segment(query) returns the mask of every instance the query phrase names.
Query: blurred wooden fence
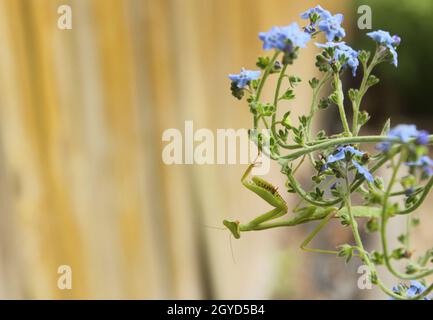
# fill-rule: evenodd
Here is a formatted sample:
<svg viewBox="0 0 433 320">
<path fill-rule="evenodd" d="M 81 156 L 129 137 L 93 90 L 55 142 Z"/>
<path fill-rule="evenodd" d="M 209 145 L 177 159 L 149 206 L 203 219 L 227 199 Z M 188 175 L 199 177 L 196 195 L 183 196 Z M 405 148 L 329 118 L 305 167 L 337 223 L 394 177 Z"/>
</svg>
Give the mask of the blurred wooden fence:
<svg viewBox="0 0 433 320">
<path fill-rule="evenodd" d="M 206 226 L 220 226 L 221 220 L 229 216 L 247 219 L 267 207 L 237 183 L 244 166 L 166 166 L 161 162 L 162 132 L 168 128 L 183 128 L 184 120 L 193 120 L 196 128 L 232 128 L 249 127 L 250 121 L 246 106 L 230 98 L 226 74 L 237 71 L 241 66 L 252 67 L 261 49 L 256 34 L 276 24 L 286 24 L 297 18 L 298 13 L 316 3 L 312 1 L 199 0 L 0 0 L 0 298 L 254 298 L 269 297 L 273 291 L 276 240 L 287 242 L 299 241 L 297 232 L 279 231 L 246 236 L 244 241 L 233 243 L 237 264 L 232 261 L 227 233 Z M 57 7 L 63 4 L 71 5 L 73 12 L 73 30 L 57 29 Z M 73 290 L 57 289 L 57 267 L 70 264 L 73 272 Z M 314 74 L 313 63 L 302 69 L 302 60 L 312 60 L 312 46 L 294 69 L 306 79 Z M 300 256 L 295 254 L 291 288 L 309 281 L 295 276 L 303 273 Z M 303 86 L 298 94 L 301 102 L 309 96 L 308 88 Z M 327 1 L 326 6 L 331 9 L 337 8 L 337 1 Z"/>
</svg>

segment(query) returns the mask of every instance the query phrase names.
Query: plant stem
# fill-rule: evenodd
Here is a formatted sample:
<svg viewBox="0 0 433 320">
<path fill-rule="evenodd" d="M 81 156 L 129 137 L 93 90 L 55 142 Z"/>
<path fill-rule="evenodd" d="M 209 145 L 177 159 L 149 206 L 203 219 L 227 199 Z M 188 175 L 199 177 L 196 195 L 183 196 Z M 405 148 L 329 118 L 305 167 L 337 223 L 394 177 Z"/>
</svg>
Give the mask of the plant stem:
<svg viewBox="0 0 433 320">
<path fill-rule="evenodd" d="M 317 110 L 317 99 L 321 90 L 321 89 L 326 82 L 330 79 L 331 74 L 327 73 L 319 82 L 316 88 L 313 89 L 313 96 L 310 108 L 310 113 L 307 119 L 307 127 L 306 129 L 307 133 L 306 138 L 307 136 L 307 144 L 310 140 L 311 142 L 311 137 L 312 133 L 311 132 L 311 128 L 312 120 L 314 115 Z"/>
<path fill-rule="evenodd" d="M 367 67 L 366 63 L 363 63 L 363 72 L 364 70 L 363 78 L 361 84 L 359 88 L 358 94 L 352 104 L 353 108 L 353 123 L 352 127 L 353 135 L 357 136 L 359 131 L 358 122 L 358 118 L 360 106 L 362 100 L 368 88 L 367 86 L 367 82 L 372 70 L 377 64 L 377 50 L 371 62 L 368 67 Z"/>
<path fill-rule="evenodd" d="M 280 51 L 276 51 L 267 67 L 266 68 L 264 72 L 263 76 L 260 80 L 257 90 L 255 100 L 255 102 L 259 101 L 264 85 L 269 75 L 271 70 L 274 66 L 274 64 L 277 58 L 280 53 Z M 253 118 L 254 129 L 257 129 L 258 125 L 258 121 L 257 116 L 258 115 L 254 114 L 254 120 Z"/>
<path fill-rule="evenodd" d="M 422 271 L 416 274 L 410 274 L 402 273 L 398 271 L 392 266 L 391 261 L 389 255 L 388 247 L 386 235 L 386 229 L 388 218 L 387 214 L 388 206 L 388 201 L 392 191 L 392 188 L 396 180 L 397 174 L 401 165 L 404 161 L 406 154 L 405 150 L 403 150 L 396 165 L 393 168 L 393 172 L 388 186 L 383 199 L 383 205 L 381 217 L 381 226 L 380 233 L 385 264 L 388 270 L 395 276 L 401 279 L 410 280 L 419 279 L 429 275 L 433 273 L 433 269 Z"/>
<path fill-rule="evenodd" d="M 397 143 L 402 143 L 399 139 L 386 136 L 382 136 L 376 135 L 378 136 L 359 136 L 345 137 L 328 140 L 324 142 L 312 145 L 313 146 L 307 146 L 287 155 L 279 157 L 282 159 L 285 159 L 291 161 L 296 159 L 308 153 L 320 150 L 324 150 L 330 147 L 346 144 L 371 143 L 376 143 L 385 141 L 389 141 Z M 429 135 L 429 139 L 433 142 L 433 135 Z"/>
<path fill-rule="evenodd" d="M 342 88 L 342 84 L 338 74 L 334 74 L 335 92 L 336 96 L 336 100 L 344 130 L 345 134 L 349 136 L 351 135 L 351 132 L 348 123 L 344 107 L 344 96 Z"/>
</svg>

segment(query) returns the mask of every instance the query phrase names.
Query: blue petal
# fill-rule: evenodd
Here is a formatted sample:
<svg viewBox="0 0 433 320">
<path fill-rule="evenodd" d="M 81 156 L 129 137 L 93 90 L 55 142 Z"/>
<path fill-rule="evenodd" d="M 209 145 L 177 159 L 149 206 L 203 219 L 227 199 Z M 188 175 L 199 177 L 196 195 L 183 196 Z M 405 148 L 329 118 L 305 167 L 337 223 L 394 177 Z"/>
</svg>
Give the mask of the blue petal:
<svg viewBox="0 0 433 320">
<path fill-rule="evenodd" d="M 364 153 L 358 150 L 351 146 L 347 146 L 343 148 L 344 150 L 345 151 L 358 156 L 363 156 L 364 154 Z"/>
<path fill-rule="evenodd" d="M 374 179 L 371 173 L 364 167 L 354 160 L 352 160 L 353 165 L 355 166 L 359 174 L 361 174 L 367 181 L 372 182 L 374 181 Z"/>
<path fill-rule="evenodd" d="M 345 152 L 343 148 L 341 148 L 337 150 L 339 151 L 334 155 L 331 155 L 328 157 L 327 164 L 333 163 L 344 159 L 345 157 Z"/>
</svg>

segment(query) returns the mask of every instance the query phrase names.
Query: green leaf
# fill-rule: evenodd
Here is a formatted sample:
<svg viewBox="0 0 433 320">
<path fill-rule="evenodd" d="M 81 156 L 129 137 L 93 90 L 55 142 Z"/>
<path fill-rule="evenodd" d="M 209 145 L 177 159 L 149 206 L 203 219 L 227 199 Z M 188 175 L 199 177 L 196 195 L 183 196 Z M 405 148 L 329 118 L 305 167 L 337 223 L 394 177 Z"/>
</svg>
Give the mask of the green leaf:
<svg viewBox="0 0 433 320">
<path fill-rule="evenodd" d="M 316 140 L 323 140 L 327 138 L 326 135 L 326 134 L 325 130 L 321 130 L 317 133 L 316 138 Z"/>
<path fill-rule="evenodd" d="M 291 129 L 292 128 L 292 124 L 290 116 L 290 113 L 292 112 L 288 111 L 284 114 L 282 121 L 282 125 L 288 129 Z"/>
<path fill-rule="evenodd" d="M 383 254 L 376 251 L 372 251 L 370 255 L 372 262 L 376 265 L 381 265 L 383 264 L 384 258 Z"/>
<path fill-rule="evenodd" d="M 408 254 L 405 248 L 396 248 L 398 249 L 394 249 L 391 254 L 391 258 L 396 259 L 394 260 L 398 260 L 409 257 L 408 256 Z"/>
<path fill-rule="evenodd" d="M 294 95 L 293 90 L 289 89 L 278 99 L 281 100 L 293 100 L 295 97 L 295 93 Z"/>
<path fill-rule="evenodd" d="M 367 86 L 370 87 L 376 85 L 380 80 L 376 76 L 372 75 L 370 75 L 367 80 Z"/>
<path fill-rule="evenodd" d="M 399 242 L 404 245 L 406 243 L 407 239 L 406 235 L 404 234 L 400 234 L 397 239 L 398 239 Z"/>
<path fill-rule="evenodd" d="M 333 103 L 336 104 L 338 104 L 339 101 L 338 94 L 335 92 L 331 94 L 328 99 Z"/>
<path fill-rule="evenodd" d="M 364 110 L 362 111 L 358 114 L 358 121 L 360 126 L 362 126 L 366 124 L 370 118 L 370 116 L 367 111 Z"/>
<path fill-rule="evenodd" d="M 244 89 L 240 88 L 238 88 L 236 83 L 235 82 L 231 82 L 231 86 L 230 89 L 233 96 L 238 99 L 241 100 L 244 95 Z"/>
<path fill-rule="evenodd" d="M 366 225 L 367 230 L 371 233 L 375 232 L 379 230 L 379 226 L 378 219 L 374 217 L 370 219 L 369 220 Z"/>
<path fill-rule="evenodd" d="M 264 116 L 270 116 L 275 112 L 275 108 L 272 104 L 266 103 L 257 103 L 256 106 L 257 113 Z"/>
<path fill-rule="evenodd" d="M 318 107 L 318 108 L 323 110 L 328 108 L 330 106 L 331 102 L 331 100 L 327 97 L 322 97 L 319 102 Z"/>
<path fill-rule="evenodd" d="M 381 133 L 382 136 L 387 136 L 390 130 L 391 121 L 390 118 L 388 118 L 383 127 Z"/>
<path fill-rule="evenodd" d="M 370 52 L 363 50 L 361 52 L 360 50 L 358 57 L 362 64 L 363 62 L 363 64 L 367 63 L 368 60 L 370 56 Z"/>
<path fill-rule="evenodd" d="M 256 63 L 256 66 L 263 70 L 266 69 L 270 62 L 270 58 L 268 57 L 258 57 L 258 59 Z"/>
<path fill-rule="evenodd" d="M 300 78 L 296 76 L 289 76 L 289 83 L 292 88 L 294 88 L 296 86 L 302 81 L 301 78 Z"/>
<path fill-rule="evenodd" d="M 353 255 L 354 248 L 351 246 L 347 244 L 342 244 L 344 245 L 339 246 L 339 251 L 337 255 L 338 257 L 342 257 L 345 258 L 345 262 L 348 263 L 352 257 Z"/>
<path fill-rule="evenodd" d="M 303 127 L 306 127 L 307 125 L 308 120 L 306 116 L 304 115 L 302 116 L 301 116 L 298 118 Z"/>
<path fill-rule="evenodd" d="M 310 81 L 309 79 L 309 83 L 312 89 L 314 89 L 318 86 L 319 82 L 319 80 L 318 79 L 314 77 L 314 79 L 313 77 Z"/>
<path fill-rule="evenodd" d="M 351 88 L 350 90 L 349 88 L 348 94 L 349 98 L 351 101 L 355 101 L 357 98 L 359 94 L 359 91 L 356 89 Z"/>
</svg>

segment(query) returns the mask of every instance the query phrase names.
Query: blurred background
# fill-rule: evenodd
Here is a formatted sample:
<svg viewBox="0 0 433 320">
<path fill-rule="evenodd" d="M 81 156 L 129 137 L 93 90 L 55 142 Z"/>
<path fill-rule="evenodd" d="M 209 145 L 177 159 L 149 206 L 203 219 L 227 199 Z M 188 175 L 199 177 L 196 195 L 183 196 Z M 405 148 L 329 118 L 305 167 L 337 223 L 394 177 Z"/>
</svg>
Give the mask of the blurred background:
<svg viewBox="0 0 433 320">
<path fill-rule="evenodd" d="M 184 129 L 184 120 L 193 120 L 195 128 L 249 128 L 252 121 L 245 102 L 231 98 L 227 73 L 237 73 L 241 67 L 254 68 L 256 58 L 263 53 L 256 34 L 275 25 L 285 25 L 299 20 L 299 13 L 318 4 L 335 13 L 344 13 L 347 41 L 356 48 L 373 46 L 356 24 L 358 5 L 369 4 L 373 10 L 373 29 L 384 29 L 400 35 L 403 40 L 399 53 L 399 68 L 384 64 L 376 71 L 382 82 L 370 91 L 364 106 L 374 118 L 364 132 L 378 132 L 389 115 L 394 122 L 410 122 L 432 131 L 431 79 L 433 44 L 429 39 L 432 28 L 433 1 L 376 1 L 203 0 L 0 0 L 0 299 L 192 299 L 201 298 L 234 299 L 270 298 L 283 299 L 339 299 L 384 298 L 377 290 L 358 290 L 357 260 L 345 265 L 344 261 L 300 251 L 299 245 L 313 225 L 244 234 L 240 240 L 231 240 L 227 231 L 221 229 L 223 218 L 235 218 L 246 221 L 267 209 L 267 204 L 239 184 L 246 165 L 165 165 L 162 161 L 162 133 L 169 128 Z M 305 80 L 297 90 L 296 115 L 306 112 L 311 93 L 306 80 L 316 75 L 314 64 L 315 47 L 311 42 L 291 71 Z M 315 244 L 321 248 L 352 241 L 344 229 L 335 224 L 324 231 Z M 427 205 L 420 210 L 423 226 L 416 234 L 416 245 L 426 249 L 433 242 Z M 66 4 L 72 7 L 73 30 L 59 30 L 57 8 Z M 57 287 L 58 269 L 62 264 L 72 267 L 72 290 L 61 290 Z M 315 127 L 335 130 L 335 114 L 331 110 Z M 284 189 L 284 180 L 274 164 L 267 179 Z M 402 223 L 397 222 L 389 229 L 397 235 Z M 298 200 L 291 195 L 286 197 L 290 207 Z M 369 236 L 369 246 L 377 245 L 375 236 Z M 305 171 L 303 182 L 308 183 L 310 178 Z M 347 78 L 353 86 L 359 81 Z M 392 286 L 394 279 L 385 279 Z"/>
</svg>

